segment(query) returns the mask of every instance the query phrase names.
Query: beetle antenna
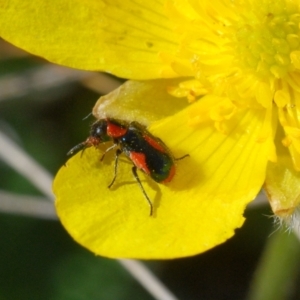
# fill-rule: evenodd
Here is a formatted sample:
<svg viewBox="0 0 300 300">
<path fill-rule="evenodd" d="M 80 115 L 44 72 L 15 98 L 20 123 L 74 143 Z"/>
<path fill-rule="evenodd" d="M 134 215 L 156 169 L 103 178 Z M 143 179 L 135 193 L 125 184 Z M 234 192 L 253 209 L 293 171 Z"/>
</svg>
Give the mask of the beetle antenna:
<svg viewBox="0 0 300 300">
<path fill-rule="evenodd" d="M 89 118 L 92 114 L 92 112 L 90 113 L 82 119 L 83 121 Z"/>
<path fill-rule="evenodd" d="M 87 147 L 86 142 L 83 142 L 73 147 L 67 154 L 67 156 L 73 155 L 75 153 L 81 150 L 83 150 Z"/>
<path fill-rule="evenodd" d="M 181 160 L 187 157 L 191 157 L 189 156 L 191 155 L 187 154 L 183 156 L 178 158 L 174 158 L 176 161 Z"/>
</svg>

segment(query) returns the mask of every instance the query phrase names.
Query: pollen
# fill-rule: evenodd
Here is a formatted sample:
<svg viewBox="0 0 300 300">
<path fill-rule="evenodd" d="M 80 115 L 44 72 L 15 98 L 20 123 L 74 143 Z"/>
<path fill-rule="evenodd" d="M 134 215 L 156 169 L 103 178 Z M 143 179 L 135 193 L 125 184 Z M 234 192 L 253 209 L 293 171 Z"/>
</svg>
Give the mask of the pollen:
<svg viewBox="0 0 300 300">
<path fill-rule="evenodd" d="M 244 108 L 266 109 L 266 122 L 271 122 L 273 107 L 277 108 L 279 112 L 279 120 L 284 128 L 292 127 L 299 130 L 298 122 L 300 95 L 300 6 L 297 0 L 240 0 L 236 1 L 228 0 L 218 0 L 214 1 L 193 1 L 180 5 L 173 2 L 168 4 L 169 17 L 173 21 L 175 30 L 181 42 L 178 48 L 178 52 L 170 64 L 173 69 L 180 77 L 188 77 L 177 86 L 169 88 L 169 93 L 176 97 L 185 97 L 189 102 L 203 101 L 205 108 L 194 112 L 190 120 L 190 124 L 210 120 L 219 123 L 228 120 Z M 291 144 L 295 144 L 294 135 L 290 135 L 285 131 Z M 224 105 L 224 99 L 229 103 L 233 103 L 228 114 L 228 105 Z M 273 131 L 269 129 L 263 134 L 264 138 Z M 210 106 L 211 101 L 204 101 L 208 97 L 215 100 Z M 265 128 L 271 127 L 266 124 Z"/>
<path fill-rule="evenodd" d="M 300 71 L 300 9 L 297 1 L 279 0 L 275 2 L 268 0 L 215 1 L 202 1 L 190 7 L 169 7 L 171 19 L 176 23 L 181 22 L 181 27 L 176 29 L 181 40 L 181 44 L 178 50 L 177 61 L 172 62 L 173 70 L 183 77 L 187 75 L 182 70 L 191 70 L 195 80 L 189 80 L 183 83 L 176 89 L 170 89 L 173 95 L 179 97 L 187 97 L 190 102 L 198 99 L 203 95 L 209 92 L 219 95 L 225 94 L 231 98 L 238 96 L 243 99 L 255 96 L 257 88 L 262 82 L 266 91 L 265 85 L 269 85 L 267 93 L 273 97 L 276 89 L 282 79 L 286 79 L 291 73 Z M 300 90 L 300 83 L 291 82 Z M 177 66 L 184 64 L 185 68 Z"/>
<path fill-rule="evenodd" d="M 168 92 L 176 97 L 186 98 L 188 102 L 200 101 L 198 105 L 192 107 L 189 122 L 190 126 L 196 126 L 200 123 L 207 122 L 213 122 L 217 130 L 225 134 L 227 126 L 234 117 L 244 109 L 252 109 L 264 111 L 264 121 L 258 143 L 273 140 L 279 124 L 285 132 L 281 143 L 289 150 L 295 169 L 300 171 L 300 5 L 298 0 L 217 0 L 213 1 L 205 0 L 201 1 L 168 2 L 168 14 L 180 41 L 176 55 L 168 55 L 171 68 L 180 77 L 186 78 L 175 87 L 169 87 Z M 270 153 L 274 153 L 274 145 L 270 142 Z M 276 155 L 271 154 L 272 162 L 276 160 Z"/>
<path fill-rule="evenodd" d="M 246 11 L 240 16 L 239 21 L 235 24 L 236 28 L 233 45 L 235 52 L 235 63 L 245 72 L 249 72 L 263 79 L 267 77 L 278 79 L 283 78 L 290 72 L 295 71 L 298 67 L 300 39 L 300 35 L 299 22 L 300 18 L 299 7 L 291 1 L 276 1 L 275 3 L 270 1 L 250 1 L 251 5 L 251 10 Z"/>
</svg>

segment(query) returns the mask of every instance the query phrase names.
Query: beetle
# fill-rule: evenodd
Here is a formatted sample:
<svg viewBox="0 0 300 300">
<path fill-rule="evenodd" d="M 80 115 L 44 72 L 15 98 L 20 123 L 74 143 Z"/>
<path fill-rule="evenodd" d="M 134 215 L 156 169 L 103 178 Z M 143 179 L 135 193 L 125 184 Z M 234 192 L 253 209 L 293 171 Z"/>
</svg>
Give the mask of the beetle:
<svg viewBox="0 0 300 300">
<path fill-rule="evenodd" d="M 119 157 L 123 153 L 129 158 L 133 164 L 132 171 L 133 175 L 140 187 L 150 207 L 150 216 L 153 215 L 153 205 L 146 192 L 138 175 L 137 170 L 138 169 L 145 173 L 157 183 L 167 183 L 171 181 L 174 176 L 176 171 L 175 166 L 175 161 L 183 158 L 189 155 L 178 158 L 175 158 L 171 152 L 161 139 L 152 135 L 146 128 L 146 127 L 135 121 L 130 122 L 112 118 L 98 119 L 94 124 L 92 124 L 89 137 L 83 142 L 72 148 L 67 155 L 72 155 L 76 152 L 92 146 L 97 147 L 99 144 L 112 141 L 113 145 L 105 150 L 101 158 L 102 162 L 107 152 L 116 149 L 115 155 L 114 176 L 108 187 L 110 189 L 116 180 Z"/>
</svg>

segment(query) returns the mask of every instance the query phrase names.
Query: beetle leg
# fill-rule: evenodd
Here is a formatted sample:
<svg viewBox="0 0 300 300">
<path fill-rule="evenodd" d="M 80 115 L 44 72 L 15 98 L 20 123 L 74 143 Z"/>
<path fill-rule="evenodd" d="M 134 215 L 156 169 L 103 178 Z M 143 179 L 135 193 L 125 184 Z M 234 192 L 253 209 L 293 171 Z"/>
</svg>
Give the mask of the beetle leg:
<svg viewBox="0 0 300 300">
<path fill-rule="evenodd" d="M 113 179 L 109 185 L 108 188 L 110 188 L 114 183 L 117 175 L 117 171 L 118 163 L 119 155 L 123 152 L 119 149 L 117 149 L 115 155 L 116 153 L 115 158 L 114 172 L 114 176 Z M 114 148 L 112 147 L 111 147 L 107 149 L 109 150 L 107 152 L 106 150 L 103 156 L 110 150 Z M 115 144 L 114 147 L 116 146 Z"/>
<path fill-rule="evenodd" d="M 100 160 L 102 162 L 106 154 L 107 153 L 112 150 L 116 147 L 117 147 L 117 144 L 114 144 L 114 145 L 106 149 L 102 156 Z"/>
<path fill-rule="evenodd" d="M 135 166 L 132 167 L 132 172 L 142 191 L 150 207 L 150 216 L 154 215 L 153 214 L 153 207 L 152 203 L 149 198 L 145 191 L 143 186 L 137 173 L 137 167 Z"/>
</svg>

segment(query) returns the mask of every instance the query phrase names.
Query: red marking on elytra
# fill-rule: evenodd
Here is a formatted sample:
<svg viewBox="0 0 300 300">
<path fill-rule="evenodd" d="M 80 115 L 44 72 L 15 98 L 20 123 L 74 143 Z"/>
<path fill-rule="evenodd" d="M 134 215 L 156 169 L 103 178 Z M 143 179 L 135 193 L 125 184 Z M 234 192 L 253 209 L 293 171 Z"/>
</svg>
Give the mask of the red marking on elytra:
<svg viewBox="0 0 300 300">
<path fill-rule="evenodd" d="M 164 147 L 156 140 L 150 136 L 148 135 L 144 135 L 143 138 L 154 148 L 158 150 L 163 153 L 166 153 L 166 151 L 165 147 Z"/>
<path fill-rule="evenodd" d="M 121 137 L 126 134 L 127 130 L 127 128 L 122 127 L 118 125 L 116 125 L 110 122 L 108 122 L 107 127 L 107 134 L 113 138 L 117 138 Z"/>
<path fill-rule="evenodd" d="M 137 168 L 142 170 L 147 174 L 149 175 L 150 173 L 150 171 L 147 166 L 146 162 L 146 158 L 144 154 L 143 153 L 135 152 L 130 152 L 130 158 L 134 164 Z"/>
</svg>

